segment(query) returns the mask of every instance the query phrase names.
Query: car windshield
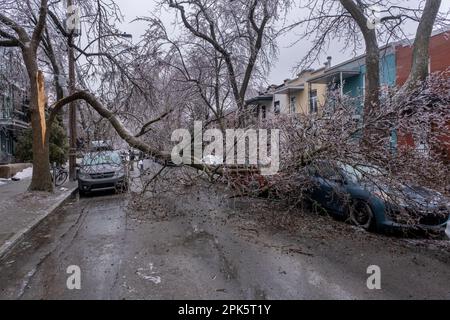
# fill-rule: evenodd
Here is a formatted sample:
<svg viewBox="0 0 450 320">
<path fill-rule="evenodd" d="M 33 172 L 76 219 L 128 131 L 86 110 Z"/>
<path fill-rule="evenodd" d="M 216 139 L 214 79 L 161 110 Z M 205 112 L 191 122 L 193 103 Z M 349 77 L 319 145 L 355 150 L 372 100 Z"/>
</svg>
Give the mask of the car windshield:
<svg viewBox="0 0 450 320">
<path fill-rule="evenodd" d="M 358 182 L 366 180 L 369 178 L 373 178 L 385 176 L 386 174 L 384 170 L 376 166 L 360 165 L 355 165 L 353 166 L 345 164 L 341 164 L 342 169 L 347 178 L 354 182 Z"/>
<path fill-rule="evenodd" d="M 100 152 L 96 153 L 90 153 L 86 155 L 83 159 L 82 164 L 84 166 L 105 165 L 120 165 L 121 163 L 121 159 L 118 153 L 114 152 Z"/>
</svg>

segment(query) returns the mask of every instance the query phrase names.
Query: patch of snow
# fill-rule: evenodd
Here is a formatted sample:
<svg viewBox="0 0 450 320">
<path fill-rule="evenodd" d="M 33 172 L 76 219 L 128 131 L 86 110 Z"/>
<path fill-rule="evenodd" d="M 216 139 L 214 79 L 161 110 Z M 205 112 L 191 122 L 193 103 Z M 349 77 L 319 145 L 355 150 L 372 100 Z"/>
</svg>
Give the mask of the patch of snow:
<svg viewBox="0 0 450 320">
<path fill-rule="evenodd" d="M 202 159 L 204 164 L 211 165 L 219 165 L 223 164 L 223 159 L 218 156 L 212 155 L 207 155 Z"/>
<path fill-rule="evenodd" d="M 153 263 L 149 263 L 149 268 L 146 269 L 142 268 L 137 269 L 136 274 L 145 280 L 151 281 L 156 284 L 162 283 L 161 282 L 161 277 L 159 276 L 154 276 L 155 273 L 157 273 L 153 271 Z"/>
<path fill-rule="evenodd" d="M 156 284 L 160 284 L 161 282 L 161 280 L 160 276 L 154 276 L 142 274 L 138 271 L 137 274 L 145 280 L 147 280 L 151 281 Z"/>
<path fill-rule="evenodd" d="M 31 166 L 30 168 L 26 168 L 26 169 L 22 171 L 17 173 L 13 178 L 14 179 L 18 179 L 20 180 L 30 178 L 32 177 L 33 170 Z"/>
</svg>

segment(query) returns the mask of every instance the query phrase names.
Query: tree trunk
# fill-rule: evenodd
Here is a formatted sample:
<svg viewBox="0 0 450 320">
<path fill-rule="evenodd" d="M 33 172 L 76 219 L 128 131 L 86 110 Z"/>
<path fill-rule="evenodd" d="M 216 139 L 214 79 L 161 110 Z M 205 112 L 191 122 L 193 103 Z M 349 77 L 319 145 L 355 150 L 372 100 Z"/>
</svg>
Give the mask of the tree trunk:
<svg viewBox="0 0 450 320">
<path fill-rule="evenodd" d="M 363 5 L 358 1 L 354 2 L 353 0 L 339 0 L 345 9 L 349 12 L 361 31 L 366 45 L 366 63 L 365 86 L 365 93 L 363 115 L 364 122 L 367 123 L 367 119 L 370 119 L 379 108 L 380 104 L 380 88 L 380 52 L 375 28 L 369 28 L 368 19 L 365 15 Z M 382 139 L 389 136 L 389 129 L 382 127 L 375 128 L 373 125 L 366 125 L 363 131 L 363 140 L 362 147 L 371 150 L 377 146 Z"/>
<path fill-rule="evenodd" d="M 414 43 L 412 62 L 412 68 L 404 87 L 408 90 L 417 85 L 418 82 L 424 80 L 428 77 L 429 69 L 429 45 L 434 23 L 437 17 L 442 0 L 427 0 L 417 31 Z"/>
<path fill-rule="evenodd" d="M 374 109 L 378 108 L 379 104 L 379 94 L 380 78 L 379 69 L 380 71 L 379 62 L 379 58 L 380 54 L 375 32 L 371 35 L 366 38 L 366 79 L 365 90 L 364 113 L 369 114 Z"/>
<path fill-rule="evenodd" d="M 368 20 L 359 4 L 354 2 L 353 0 L 339 0 L 343 6 L 351 15 L 360 29 L 363 35 L 366 47 L 366 74 L 365 78 L 366 80 L 365 89 L 364 114 L 368 114 L 373 108 L 377 108 L 379 105 L 379 88 L 380 84 L 379 65 L 379 47 L 377 39 L 376 30 L 368 27 L 367 22 Z"/>
<path fill-rule="evenodd" d="M 50 172 L 49 157 L 49 135 L 47 131 L 45 112 L 46 98 L 43 74 L 38 70 L 34 54 L 26 53 L 24 55 L 24 59 L 30 79 L 30 100 L 31 122 L 33 137 L 33 171 L 32 180 L 28 190 L 33 191 L 42 191 L 53 192 L 53 185 Z"/>
</svg>

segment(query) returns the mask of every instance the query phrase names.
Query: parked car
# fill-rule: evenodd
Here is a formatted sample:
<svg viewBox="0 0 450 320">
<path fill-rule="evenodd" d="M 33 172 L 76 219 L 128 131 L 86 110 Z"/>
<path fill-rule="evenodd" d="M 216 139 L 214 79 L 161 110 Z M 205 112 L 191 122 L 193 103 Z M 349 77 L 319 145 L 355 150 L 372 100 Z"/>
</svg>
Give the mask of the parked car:
<svg viewBox="0 0 450 320">
<path fill-rule="evenodd" d="M 109 151 L 113 151 L 112 143 L 111 141 L 103 140 L 99 140 L 97 141 L 92 141 L 91 143 L 91 147 L 90 151 L 92 152 Z"/>
<path fill-rule="evenodd" d="M 377 181 L 377 177 L 385 175 L 382 170 L 372 166 L 362 166 L 354 167 L 342 164 L 319 163 L 321 164 L 309 167 L 307 171 L 311 178 L 312 186 L 309 191 L 309 198 L 318 205 L 334 215 L 350 222 L 367 230 L 381 231 L 391 231 L 400 230 L 405 231 L 428 232 L 444 234 L 450 215 L 450 201 L 441 194 L 435 191 L 421 187 L 416 187 L 399 184 L 394 188 Z"/>
<path fill-rule="evenodd" d="M 117 151 L 101 151 L 95 152 L 87 153 L 78 167 L 78 182 L 80 196 L 90 192 L 109 190 L 126 190 L 128 187 L 128 170 L 126 164 L 122 159 Z"/>
</svg>

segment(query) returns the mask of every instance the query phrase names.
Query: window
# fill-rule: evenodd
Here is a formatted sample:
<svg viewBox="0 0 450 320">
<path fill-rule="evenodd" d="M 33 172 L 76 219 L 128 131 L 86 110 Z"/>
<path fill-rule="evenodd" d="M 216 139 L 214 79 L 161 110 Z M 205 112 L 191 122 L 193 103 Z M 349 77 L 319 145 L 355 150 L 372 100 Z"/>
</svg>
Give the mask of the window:
<svg viewBox="0 0 450 320">
<path fill-rule="evenodd" d="M 318 103 L 317 90 L 312 90 L 310 93 L 310 114 L 317 113 L 318 111 Z"/>
<path fill-rule="evenodd" d="M 418 134 L 417 134 L 415 138 L 416 142 L 416 150 L 420 153 L 425 156 L 429 155 L 429 153 L 430 147 L 429 147 L 427 134 L 426 132 L 422 132 Z"/>
<path fill-rule="evenodd" d="M 262 114 L 262 119 L 266 119 L 266 106 L 261 106 Z"/>
<path fill-rule="evenodd" d="M 121 160 L 120 155 L 116 152 L 107 151 L 103 152 L 98 152 L 90 153 L 86 154 L 84 158 L 83 157 L 82 165 L 85 166 L 107 165 L 119 165 L 121 164 Z"/>
<path fill-rule="evenodd" d="M 0 131 L 0 143 L 1 151 L 6 153 L 7 152 L 6 137 L 6 133 L 4 131 Z"/>
<path fill-rule="evenodd" d="M 274 104 L 274 112 L 275 114 L 279 114 L 280 112 L 280 101 L 276 101 Z"/>
<path fill-rule="evenodd" d="M 290 113 L 296 113 L 296 97 L 294 96 L 293 95 L 290 99 Z"/>
<path fill-rule="evenodd" d="M 12 111 L 12 102 L 10 96 L 7 95 L 7 92 L 3 97 L 2 105 L 1 107 L 0 118 L 3 119 L 10 119 Z"/>
</svg>

